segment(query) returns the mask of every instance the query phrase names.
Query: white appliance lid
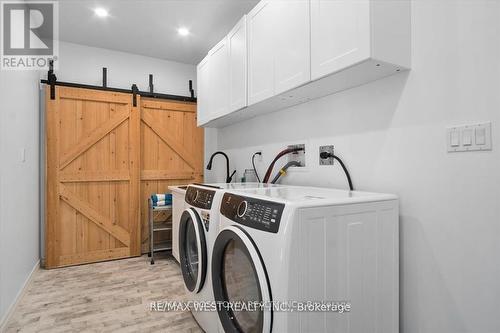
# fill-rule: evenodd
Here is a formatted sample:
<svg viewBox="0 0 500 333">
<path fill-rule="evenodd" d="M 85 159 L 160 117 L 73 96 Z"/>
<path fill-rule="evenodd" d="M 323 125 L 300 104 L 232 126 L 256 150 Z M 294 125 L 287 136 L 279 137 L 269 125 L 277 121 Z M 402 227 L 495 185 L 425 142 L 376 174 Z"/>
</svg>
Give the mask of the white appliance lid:
<svg viewBox="0 0 500 333">
<path fill-rule="evenodd" d="M 249 196 L 260 197 L 261 199 L 291 203 L 326 204 L 339 204 L 391 200 L 396 200 L 397 196 L 390 194 L 386 194 L 365 192 L 313 187 L 295 186 L 288 186 L 284 187 L 259 188 L 255 189 L 238 189 L 230 192 L 244 196 Z"/>
<path fill-rule="evenodd" d="M 202 184 L 205 185 L 218 187 L 221 189 L 237 189 L 249 189 L 268 188 L 272 188 L 285 187 L 282 185 L 275 184 L 261 183 L 253 182 L 249 182 L 247 183 L 214 183 Z"/>
</svg>

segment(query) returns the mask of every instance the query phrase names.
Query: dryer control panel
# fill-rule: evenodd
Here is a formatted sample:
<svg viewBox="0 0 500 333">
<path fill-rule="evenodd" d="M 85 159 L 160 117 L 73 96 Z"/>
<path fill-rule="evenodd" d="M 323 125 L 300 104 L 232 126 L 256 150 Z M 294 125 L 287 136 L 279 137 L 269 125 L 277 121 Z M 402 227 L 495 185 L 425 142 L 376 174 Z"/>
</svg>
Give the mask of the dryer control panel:
<svg viewBox="0 0 500 333">
<path fill-rule="evenodd" d="M 243 225 L 257 229 L 274 233 L 278 232 L 282 215 L 285 205 L 281 203 L 240 196 L 232 193 L 225 193 L 221 205 L 220 211 L 222 215 L 234 221 Z"/>
<path fill-rule="evenodd" d="M 185 202 L 190 205 L 197 208 L 209 210 L 211 209 L 213 201 L 215 195 L 215 191 L 207 189 L 201 189 L 203 188 L 189 186 L 186 192 L 185 198 Z"/>
</svg>

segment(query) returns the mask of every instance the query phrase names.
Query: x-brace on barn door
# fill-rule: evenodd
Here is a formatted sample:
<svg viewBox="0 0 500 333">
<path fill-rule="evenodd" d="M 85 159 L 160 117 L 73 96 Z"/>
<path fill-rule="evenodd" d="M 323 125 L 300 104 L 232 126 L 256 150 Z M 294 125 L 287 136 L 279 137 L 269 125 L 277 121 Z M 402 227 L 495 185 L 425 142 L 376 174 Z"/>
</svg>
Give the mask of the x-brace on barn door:
<svg viewBox="0 0 500 333">
<path fill-rule="evenodd" d="M 50 268 L 140 255 L 140 205 L 139 197 L 140 175 L 140 107 L 133 107 L 131 94 L 64 87 L 56 87 L 55 99 L 46 99 L 46 267 Z"/>
</svg>

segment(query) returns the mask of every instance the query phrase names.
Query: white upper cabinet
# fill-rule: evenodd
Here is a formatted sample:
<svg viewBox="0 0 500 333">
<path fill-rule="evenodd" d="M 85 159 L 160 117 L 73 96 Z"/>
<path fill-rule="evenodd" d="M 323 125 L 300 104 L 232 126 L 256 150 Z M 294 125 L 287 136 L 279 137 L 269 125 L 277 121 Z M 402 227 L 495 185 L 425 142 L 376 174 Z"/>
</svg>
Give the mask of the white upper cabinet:
<svg viewBox="0 0 500 333">
<path fill-rule="evenodd" d="M 333 1 L 329 0 L 311 0 L 311 72 L 313 80 L 332 73 L 336 72 L 370 57 L 370 1 L 366 0 L 337 0 Z"/>
<path fill-rule="evenodd" d="M 411 0 L 262 0 L 233 28 L 225 38 L 210 51 L 208 56 L 198 66 L 198 104 L 199 124 L 212 127 L 220 127 L 354 87 L 409 69 L 411 65 Z"/>
<path fill-rule="evenodd" d="M 209 59 L 208 54 L 197 66 L 197 122 L 198 126 L 202 125 L 209 121 L 209 117 L 210 107 L 209 99 L 210 93 L 210 86 Z"/>
<path fill-rule="evenodd" d="M 274 0 L 275 14 L 274 24 L 269 28 L 275 32 L 275 43 L 273 43 L 275 63 L 275 75 L 274 79 L 275 85 L 275 94 L 279 94 L 310 81 L 310 8 L 308 0 Z"/>
<path fill-rule="evenodd" d="M 263 0 L 257 4 L 247 16 L 248 50 L 248 103 L 249 105 L 265 99 L 274 95 L 274 42 L 275 16 L 273 0 Z"/>
<path fill-rule="evenodd" d="M 235 111 L 243 108 L 247 106 L 247 37 L 246 16 L 244 16 L 229 33 L 227 37 L 229 56 L 229 112 Z"/>
<path fill-rule="evenodd" d="M 315 80 L 365 62 L 374 62 L 374 66 L 385 67 L 387 71 L 392 65 L 397 71 L 410 68 L 411 35 L 410 16 L 410 2 L 406 0 L 381 1 L 377 0 L 311 0 L 311 79 Z M 379 69 L 380 76 L 386 76 L 384 70 Z"/>
<path fill-rule="evenodd" d="M 262 0 L 248 15 L 247 21 L 248 37 L 248 75 L 249 79 L 248 98 L 248 104 L 250 105 L 308 82 L 310 78 L 310 7 L 309 0 Z"/>
<path fill-rule="evenodd" d="M 212 119 L 217 118 L 226 114 L 229 112 L 229 97 L 228 93 L 229 89 L 229 56 L 227 38 L 222 39 L 216 46 L 209 51 L 209 58 L 210 80 L 209 79 L 210 91 L 209 103 L 210 105 L 209 118 Z"/>
</svg>

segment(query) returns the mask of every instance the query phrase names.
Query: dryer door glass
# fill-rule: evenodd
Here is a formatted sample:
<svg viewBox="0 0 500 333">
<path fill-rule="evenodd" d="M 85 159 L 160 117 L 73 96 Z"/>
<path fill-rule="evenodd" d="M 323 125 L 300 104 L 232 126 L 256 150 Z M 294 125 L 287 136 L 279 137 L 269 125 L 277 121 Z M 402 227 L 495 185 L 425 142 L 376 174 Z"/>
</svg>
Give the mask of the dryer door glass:
<svg viewBox="0 0 500 333">
<path fill-rule="evenodd" d="M 201 220 L 198 214 L 192 207 L 183 212 L 179 225 L 179 253 L 182 273 L 186 287 L 190 291 L 196 293 L 200 291 L 204 283 L 206 271 L 207 251 L 204 231 Z"/>
<path fill-rule="evenodd" d="M 217 307 L 218 314 L 225 331 L 230 332 L 236 331 L 243 332 L 270 332 L 271 324 L 271 310 L 259 307 L 259 305 L 270 305 L 270 291 L 266 271 L 257 249 L 246 232 L 236 226 L 230 226 L 223 229 L 219 234 L 214 244 L 212 258 L 212 268 L 213 288 L 215 299 L 220 304 L 229 304 L 230 306 Z"/>
</svg>

